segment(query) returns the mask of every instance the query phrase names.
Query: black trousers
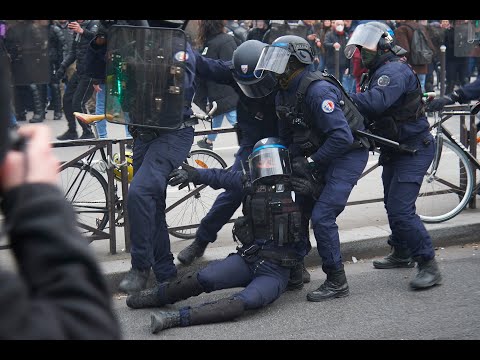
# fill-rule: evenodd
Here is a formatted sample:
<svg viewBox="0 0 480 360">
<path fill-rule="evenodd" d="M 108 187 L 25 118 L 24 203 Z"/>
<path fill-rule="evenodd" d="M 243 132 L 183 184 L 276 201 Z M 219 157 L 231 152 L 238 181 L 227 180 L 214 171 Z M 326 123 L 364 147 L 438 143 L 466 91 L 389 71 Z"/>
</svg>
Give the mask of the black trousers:
<svg viewBox="0 0 480 360">
<path fill-rule="evenodd" d="M 66 87 L 63 99 L 63 107 L 66 119 L 67 119 L 69 131 L 76 132 L 76 121 L 80 124 L 84 132 L 89 132 L 90 130 L 89 126 L 77 120 L 72 112 L 80 112 L 85 113 L 87 112 L 85 104 L 91 98 L 94 91 L 92 79 L 84 75 L 80 75 L 76 72 L 74 72 Z"/>
</svg>

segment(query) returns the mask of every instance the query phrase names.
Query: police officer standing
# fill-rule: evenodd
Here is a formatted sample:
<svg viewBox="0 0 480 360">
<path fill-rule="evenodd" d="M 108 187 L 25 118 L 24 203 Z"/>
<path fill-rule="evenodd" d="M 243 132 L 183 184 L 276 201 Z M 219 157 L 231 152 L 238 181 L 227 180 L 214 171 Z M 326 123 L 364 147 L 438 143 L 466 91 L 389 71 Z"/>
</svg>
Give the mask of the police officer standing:
<svg viewBox="0 0 480 360">
<path fill-rule="evenodd" d="M 137 104 L 131 102 L 129 112 L 131 134 L 134 138 L 133 159 L 134 175 L 128 193 L 128 208 L 130 227 L 131 251 L 131 269 L 120 283 L 119 290 L 126 293 L 138 292 L 146 287 L 151 268 L 159 284 L 176 277 L 177 271 L 170 248 L 170 240 L 165 217 L 165 202 L 168 177 L 172 170 L 178 168 L 187 157 L 194 139 L 194 125 L 198 120 L 190 118 L 193 113 L 191 105 L 195 90 L 195 77 L 198 76 L 226 84 L 232 83 L 231 62 L 211 59 L 203 56 L 184 41 L 176 52 L 167 57 L 154 57 L 160 61 L 174 61 L 183 63 L 179 72 L 184 72 L 181 91 L 165 94 L 165 102 L 169 106 L 159 108 L 182 113 L 174 119 L 180 118 L 182 124 L 170 129 L 166 128 L 165 124 L 169 119 L 167 111 L 154 118 L 156 107 L 144 109 L 150 103 L 150 99 L 134 99 Z M 184 25 L 184 20 L 154 20 L 148 24 L 168 29 L 160 31 L 169 32 L 161 41 L 178 38 L 169 35 L 177 34 Z M 132 67 L 137 67 L 139 76 L 145 72 L 141 69 L 142 64 L 133 62 Z M 167 43 L 164 47 L 160 42 L 159 50 L 176 48 Z M 140 82 L 139 77 L 131 76 L 132 84 Z M 151 121 L 148 127 L 134 126 Z M 145 49 L 141 47 L 134 49 L 136 53 Z M 157 70 L 156 77 L 160 71 L 161 63 Z M 140 83 L 139 90 L 146 88 Z M 170 75 L 170 67 L 165 68 Z M 144 81 L 151 81 L 149 77 Z"/>
<path fill-rule="evenodd" d="M 301 195 L 302 211 L 311 214 L 311 220 L 319 254 L 322 259 L 322 268 L 328 277 L 318 289 L 308 293 L 307 300 L 318 301 L 347 296 L 349 289 L 342 262 L 338 229 L 336 218 L 344 209 L 350 194 L 366 165 L 368 158 L 368 149 L 353 137 L 351 126 L 363 130 L 363 121 L 353 124 L 358 119 L 354 117 L 347 119 L 344 113 L 345 99 L 346 95 L 337 81 L 318 72 L 311 72 L 309 66 L 314 60 L 314 52 L 305 38 L 292 35 L 278 37 L 270 46 L 265 48 L 257 63 L 254 75 L 258 77 L 264 76 L 271 81 L 257 84 L 247 80 L 237 82 L 248 97 L 263 97 L 279 85 L 276 100 L 276 109 L 279 116 L 279 135 L 289 145 L 293 158 L 293 171 L 312 181 L 297 181 L 293 184 L 296 195 Z"/>
<path fill-rule="evenodd" d="M 292 199 L 292 172 L 289 151 L 278 138 L 266 138 L 258 141 L 248 159 L 250 173 L 221 169 L 197 169 L 186 166 L 171 173 L 169 184 L 185 186 L 190 182 L 197 184 L 206 184 L 215 189 L 221 188 L 232 189 L 243 194 L 243 217 L 236 219 L 233 230 L 234 238 L 239 244 L 236 253 L 231 254 L 221 261 L 213 262 L 202 269 L 188 274 L 181 278 L 129 296 L 126 301 L 127 305 L 132 308 L 159 307 L 177 302 L 190 297 L 223 289 L 240 287 L 245 288 L 231 296 L 192 307 L 188 306 L 175 311 L 162 311 L 151 314 L 151 329 L 153 333 L 172 327 L 196 325 L 231 320 L 243 314 L 244 310 L 258 309 L 272 303 L 286 290 L 291 271 L 303 258 L 307 252 L 307 246 L 301 223 L 300 206 Z"/>
<path fill-rule="evenodd" d="M 412 259 L 418 263 L 418 271 L 409 284 L 412 289 L 428 288 L 440 282 L 441 278 L 431 238 L 416 212 L 415 204 L 423 178 L 434 156 L 435 145 L 429 129 L 429 122 L 425 115 L 420 81 L 403 56 L 405 50 L 395 45 L 392 30 L 387 26 L 379 22 L 370 22 L 357 26 L 345 49 L 345 55 L 350 59 L 358 47 L 363 65 L 369 70 L 361 85 L 361 92 L 351 95 L 358 108 L 368 119 L 371 124 L 371 130 L 376 134 L 400 143 L 403 149 L 415 150 L 415 154 L 401 149 L 380 145 L 381 153 L 379 162 L 383 167 L 382 178 L 384 189 L 384 202 L 392 234 L 387 241 L 392 247 L 391 253 L 382 260 L 372 262 L 375 268 L 384 269 L 415 266 Z"/>
</svg>

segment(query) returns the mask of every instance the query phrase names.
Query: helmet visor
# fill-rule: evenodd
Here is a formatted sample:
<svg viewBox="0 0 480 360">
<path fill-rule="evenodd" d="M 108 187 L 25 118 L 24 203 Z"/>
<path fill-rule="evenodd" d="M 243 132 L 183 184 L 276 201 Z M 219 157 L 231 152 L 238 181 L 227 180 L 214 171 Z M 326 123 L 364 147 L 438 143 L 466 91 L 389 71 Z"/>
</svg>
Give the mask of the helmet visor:
<svg viewBox="0 0 480 360">
<path fill-rule="evenodd" d="M 254 98 L 261 98 L 266 96 L 270 94 L 275 88 L 277 84 L 277 80 L 274 74 L 269 72 L 265 72 L 261 78 L 256 78 L 252 73 L 248 75 L 234 75 L 236 81 L 238 85 L 243 92 L 247 97 Z"/>
<path fill-rule="evenodd" d="M 381 29 L 377 28 L 366 23 L 358 25 L 349 40 L 345 48 L 344 53 L 347 58 L 350 59 L 352 58 L 356 47 L 359 46 L 364 47 L 370 50 L 376 50 L 378 42 L 384 33 Z"/>
<path fill-rule="evenodd" d="M 291 52 L 283 47 L 279 47 L 284 45 L 288 47 L 288 44 L 277 44 L 273 46 L 268 46 L 264 48 L 257 63 L 256 67 L 254 71 L 254 75 L 258 78 L 262 77 L 265 71 L 269 71 L 278 74 L 282 74 L 284 73 L 289 59 L 291 55 Z"/>
<path fill-rule="evenodd" d="M 276 144 L 274 145 L 268 145 L 262 146 L 254 151 L 249 157 L 249 165 L 251 177 L 251 181 L 254 182 L 260 179 L 277 175 L 291 175 L 291 167 L 288 150 L 285 146 Z"/>
</svg>

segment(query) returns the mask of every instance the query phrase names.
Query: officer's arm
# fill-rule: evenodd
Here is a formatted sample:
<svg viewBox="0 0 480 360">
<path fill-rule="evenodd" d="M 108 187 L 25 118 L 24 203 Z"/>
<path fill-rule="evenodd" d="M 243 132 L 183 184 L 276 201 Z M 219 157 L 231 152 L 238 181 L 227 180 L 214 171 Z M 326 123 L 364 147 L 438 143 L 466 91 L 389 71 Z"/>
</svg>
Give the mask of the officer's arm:
<svg viewBox="0 0 480 360">
<path fill-rule="evenodd" d="M 457 92 L 460 98 L 460 101 L 464 103 L 465 102 L 472 100 L 479 100 L 480 98 L 480 77 L 476 77 L 478 78 L 474 81 L 470 83 L 465 85 L 459 89 L 458 88 Z"/>
<path fill-rule="evenodd" d="M 351 94 L 351 98 L 357 106 L 360 112 L 367 117 L 373 114 L 380 114 L 384 112 L 392 106 L 399 100 L 401 96 L 407 92 L 409 82 L 417 82 L 407 65 L 396 63 L 397 65 L 401 65 L 401 67 L 397 66 L 388 68 L 385 65 L 382 69 L 382 73 L 376 74 L 375 77 L 367 91 L 359 93 Z"/>
<path fill-rule="evenodd" d="M 196 75 L 205 79 L 214 81 L 218 83 L 230 85 L 235 87 L 235 83 L 232 72 L 233 68 L 232 60 L 228 60 L 212 59 L 201 55 L 198 51 L 194 50 L 193 49 L 193 53 L 196 59 Z"/>
<path fill-rule="evenodd" d="M 211 168 L 213 169 L 196 169 L 199 175 L 198 183 L 204 184 L 209 186 L 216 190 L 218 189 L 235 190 L 241 191 L 243 187 L 242 180 L 242 175 L 243 175 L 241 171 L 232 171 L 225 169 Z"/>
<path fill-rule="evenodd" d="M 320 147 L 311 157 L 312 160 L 321 164 L 327 164 L 350 149 L 354 139 L 347 121 L 339 104 L 340 94 L 338 89 L 322 89 L 315 85 L 309 89 L 305 100 L 314 115 L 314 128 L 328 135 L 325 141 Z"/>
</svg>

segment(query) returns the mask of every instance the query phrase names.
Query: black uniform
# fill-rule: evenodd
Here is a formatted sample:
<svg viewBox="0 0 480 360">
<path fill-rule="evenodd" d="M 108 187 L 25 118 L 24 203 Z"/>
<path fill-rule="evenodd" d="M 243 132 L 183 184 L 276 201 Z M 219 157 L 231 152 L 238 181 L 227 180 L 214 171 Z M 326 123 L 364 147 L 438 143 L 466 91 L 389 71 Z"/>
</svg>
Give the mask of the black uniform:
<svg viewBox="0 0 480 360">
<path fill-rule="evenodd" d="M 20 272 L 16 273 L 0 269 L 0 339 L 121 339 L 120 329 L 112 309 L 111 298 L 102 274 L 87 246 L 85 241 L 76 230 L 74 215 L 71 206 L 65 201 L 64 196 L 56 187 L 46 184 L 25 184 L 5 193 L 1 205 L 6 218 L 6 224 L 12 247 Z"/>
</svg>

